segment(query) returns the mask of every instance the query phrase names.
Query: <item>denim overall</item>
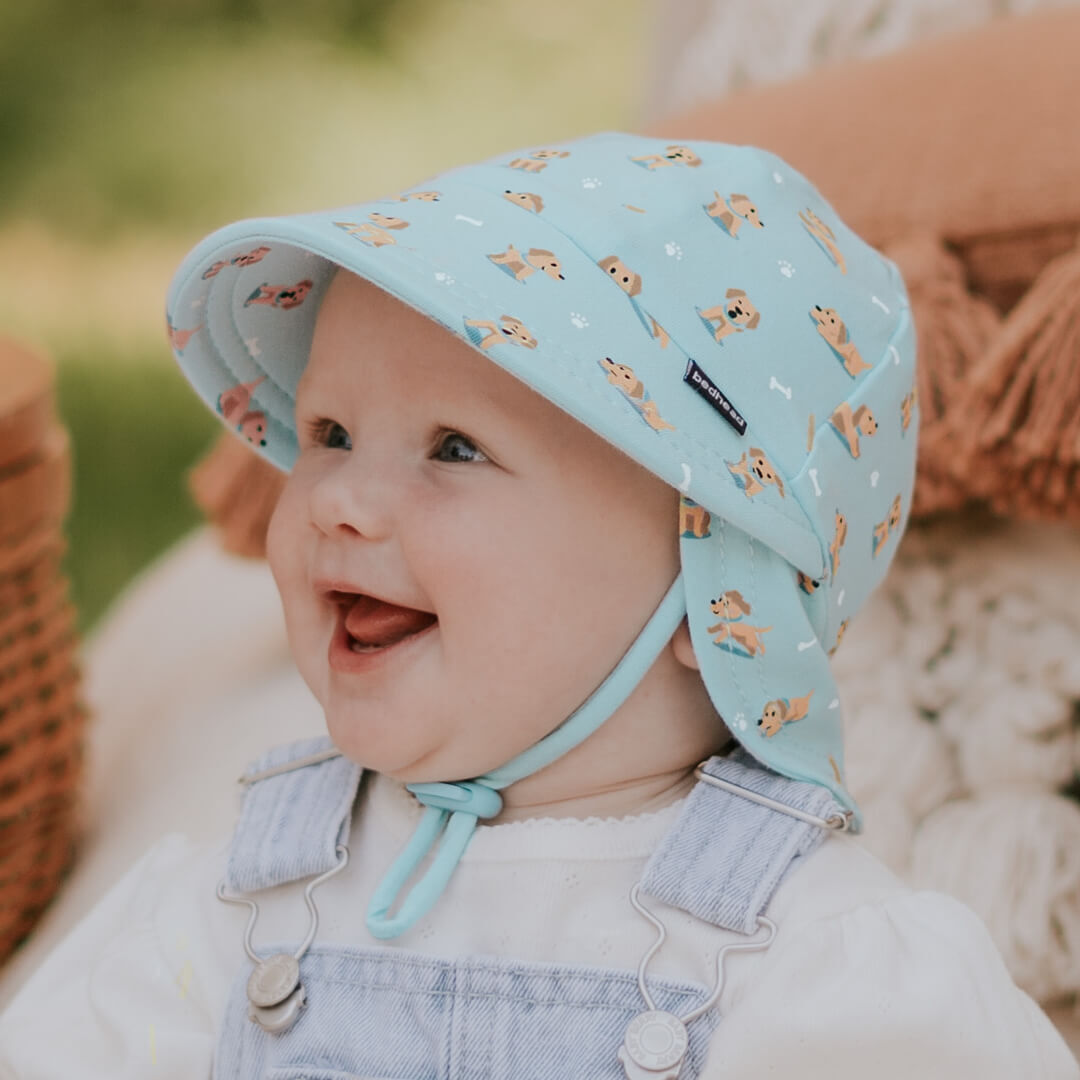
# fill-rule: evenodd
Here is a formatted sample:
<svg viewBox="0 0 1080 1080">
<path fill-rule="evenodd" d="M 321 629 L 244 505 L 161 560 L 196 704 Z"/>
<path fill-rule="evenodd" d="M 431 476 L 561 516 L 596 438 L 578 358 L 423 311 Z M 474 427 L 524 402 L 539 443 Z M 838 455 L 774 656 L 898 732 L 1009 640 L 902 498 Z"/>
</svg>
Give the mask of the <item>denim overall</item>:
<svg viewBox="0 0 1080 1080">
<path fill-rule="evenodd" d="M 479 955 L 447 959 L 387 945 L 342 946 L 316 938 L 298 960 L 303 1005 L 283 1031 L 269 1031 L 250 1018 L 249 981 L 254 965 L 246 960 L 231 989 L 214 1060 L 214 1080 L 626 1080 L 626 1076 L 697 1078 L 721 1017 L 714 1006 L 686 1024 L 685 1054 L 672 1070 L 653 1060 L 654 1072 L 619 1058 L 632 1021 L 647 1011 L 635 971 Z M 741 746 L 727 756 L 708 759 L 678 818 L 645 865 L 638 891 L 712 924 L 744 934 L 761 936 L 759 919 L 784 875 L 822 842 L 829 827 L 842 827 L 848 819 L 826 789 L 765 770 Z M 321 737 L 273 748 L 243 778 L 247 787 L 222 886 L 233 897 L 327 873 L 341 862 L 362 770 Z M 654 1008 L 682 1018 L 706 1001 L 714 988 L 692 981 L 645 975 Z M 259 947 L 259 957 L 298 952 L 304 927 L 299 925 L 297 939 Z M 755 793 L 788 806 L 785 813 L 752 800 Z M 738 785 L 740 795 L 709 781 Z"/>
</svg>

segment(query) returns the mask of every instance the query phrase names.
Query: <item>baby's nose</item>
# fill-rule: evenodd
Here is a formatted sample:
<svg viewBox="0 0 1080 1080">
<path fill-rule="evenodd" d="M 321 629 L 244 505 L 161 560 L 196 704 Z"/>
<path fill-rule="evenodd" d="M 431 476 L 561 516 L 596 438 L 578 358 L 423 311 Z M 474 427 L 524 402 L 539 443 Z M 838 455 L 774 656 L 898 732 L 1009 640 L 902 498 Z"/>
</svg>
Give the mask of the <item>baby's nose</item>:
<svg viewBox="0 0 1080 1080">
<path fill-rule="evenodd" d="M 328 470 L 315 480 L 310 489 L 308 507 L 311 521 L 324 535 L 331 536 L 345 533 L 371 540 L 385 540 L 393 531 L 393 492 L 388 479 L 372 466 L 365 466 L 356 461 L 348 461 Z"/>
</svg>

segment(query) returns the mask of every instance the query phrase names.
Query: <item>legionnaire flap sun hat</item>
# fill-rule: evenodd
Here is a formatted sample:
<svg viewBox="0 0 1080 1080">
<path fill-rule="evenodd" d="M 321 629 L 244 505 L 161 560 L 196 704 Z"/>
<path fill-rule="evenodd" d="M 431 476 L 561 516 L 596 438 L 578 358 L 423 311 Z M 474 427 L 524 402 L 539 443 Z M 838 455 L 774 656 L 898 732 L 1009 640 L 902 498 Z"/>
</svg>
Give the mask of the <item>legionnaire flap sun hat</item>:
<svg viewBox="0 0 1080 1080">
<path fill-rule="evenodd" d="M 356 273 L 437 321 L 680 491 L 678 522 L 682 570 L 629 652 L 582 707 L 549 736 L 504 766 L 471 782 L 408 785 L 427 808 L 416 834 L 371 901 L 368 923 L 376 937 L 395 937 L 436 901 L 478 819 L 500 812 L 497 790 L 542 768 L 588 736 L 627 698 L 685 616 L 710 699 L 735 737 L 755 759 L 778 773 L 828 788 L 855 832 L 862 820 L 844 780 L 841 701 L 828 662 L 854 615 L 886 573 L 908 517 L 916 463 L 915 336 L 903 281 L 895 265 L 851 233 L 811 183 L 775 155 L 750 147 L 700 141 L 682 145 L 611 131 L 546 148 L 517 150 L 440 174 L 419 188 L 324 212 L 241 221 L 210 234 L 186 257 L 171 283 L 167 311 L 169 337 L 180 365 L 205 402 L 270 462 L 287 472 L 297 453 L 293 396 L 308 355 L 318 305 L 337 267 Z M 387 915 L 399 889 L 438 839 L 439 853 L 394 917 Z"/>
</svg>

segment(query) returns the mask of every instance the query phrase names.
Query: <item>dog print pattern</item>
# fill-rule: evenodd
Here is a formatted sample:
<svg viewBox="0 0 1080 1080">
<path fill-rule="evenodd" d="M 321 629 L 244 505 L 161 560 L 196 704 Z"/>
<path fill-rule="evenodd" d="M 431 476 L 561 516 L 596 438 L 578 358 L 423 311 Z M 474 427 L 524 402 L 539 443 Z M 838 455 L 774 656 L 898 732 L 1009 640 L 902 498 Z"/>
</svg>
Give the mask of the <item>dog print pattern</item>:
<svg viewBox="0 0 1080 1080">
<path fill-rule="evenodd" d="M 712 203 L 703 204 L 703 208 L 712 220 L 734 238 L 745 221 L 754 228 L 761 229 L 765 226 L 759 216 L 757 207 L 745 194 L 733 193 L 726 199 L 714 190 Z"/>
<path fill-rule="evenodd" d="M 255 390 L 266 379 L 265 375 L 246 383 L 239 384 L 221 393 L 217 401 L 217 407 L 224 419 L 246 438 L 249 443 L 261 446 L 266 446 L 267 421 L 265 414 L 259 410 L 251 410 L 249 407 Z"/>
<path fill-rule="evenodd" d="M 765 643 L 761 636 L 774 628 L 770 626 L 755 626 L 743 621 L 752 613 L 752 609 L 739 590 L 731 589 L 724 592 L 720 597 L 709 602 L 710 613 L 719 617 L 721 621 L 707 628 L 707 633 L 716 635 L 713 640 L 714 644 L 736 655 L 751 658 L 765 652 Z"/>
</svg>

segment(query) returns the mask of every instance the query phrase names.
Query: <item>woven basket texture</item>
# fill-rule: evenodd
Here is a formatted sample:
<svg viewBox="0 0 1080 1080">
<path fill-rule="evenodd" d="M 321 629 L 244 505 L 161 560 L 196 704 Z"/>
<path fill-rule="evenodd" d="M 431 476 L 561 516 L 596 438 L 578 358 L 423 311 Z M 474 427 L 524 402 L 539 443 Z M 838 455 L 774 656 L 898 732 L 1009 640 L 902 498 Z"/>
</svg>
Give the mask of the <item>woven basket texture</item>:
<svg viewBox="0 0 1080 1080">
<path fill-rule="evenodd" d="M 73 864 L 86 711 L 80 699 L 76 620 L 61 562 L 66 547 L 61 528 L 70 493 L 70 456 L 67 435 L 55 418 L 52 369 L 44 357 L 0 339 L 0 965 L 32 929 Z"/>
</svg>

